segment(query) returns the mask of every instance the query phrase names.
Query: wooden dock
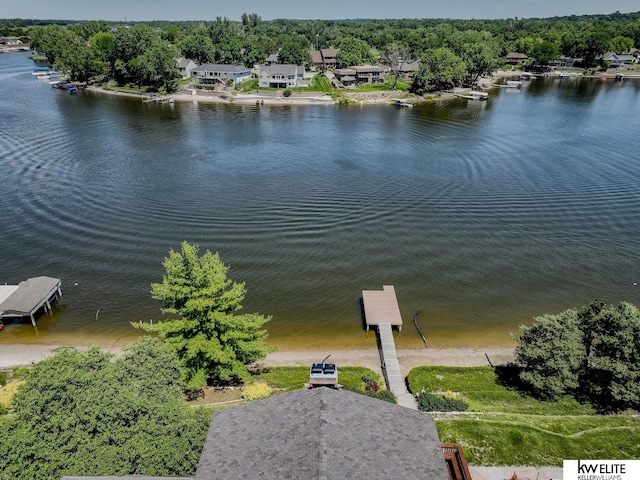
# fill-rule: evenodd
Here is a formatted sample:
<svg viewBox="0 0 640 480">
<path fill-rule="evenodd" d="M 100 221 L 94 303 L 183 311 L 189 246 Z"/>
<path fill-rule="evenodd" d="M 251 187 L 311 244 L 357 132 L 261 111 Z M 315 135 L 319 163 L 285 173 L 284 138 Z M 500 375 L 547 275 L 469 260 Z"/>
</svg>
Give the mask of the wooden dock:
<svg viewBox="0 0 640 480">
<path fill-rule="evenodd" d="M 403 323 L 396 297 L 394 286 L 384 285 L 382 291 L 363 290 L 362 294 L 366 327 L 367 331 L 372 326 L 377 326 L 378 330 L 382 371 L 384 375 L 387 388 L 397 396 L 398 403 L 409 408 L 416 408 L 414 399 L 407 391 L 398 360 L 392 329 L 396 325 L 400 331 Z"/>
<path fill-rule="evenodd" d="M 61 286 L 61 280 L 56 278 L 42 276 L 29 279 L 19 283 L 19 285 L 6 285 L 0 286 L 0 323 L 3 318 L 22 318 L 26 317 L 30 319 L 34 327 L 36 326 L 35 314 L 42 308 L 46 311 L 52 311 L 51 301 L 58 299 L 62 295 Z"/>
</svg>

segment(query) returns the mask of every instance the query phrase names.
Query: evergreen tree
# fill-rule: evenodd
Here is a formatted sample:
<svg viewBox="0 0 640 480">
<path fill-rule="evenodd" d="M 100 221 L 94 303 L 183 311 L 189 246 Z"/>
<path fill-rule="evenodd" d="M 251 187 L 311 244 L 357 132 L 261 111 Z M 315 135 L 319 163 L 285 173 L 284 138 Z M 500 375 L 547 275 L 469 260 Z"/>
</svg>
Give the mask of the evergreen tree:
<svg viewBox="0 0 640 480">
<path fill-rule="evenodd" d="M 268 349 L 265 344 L 267 332 L 260 328 L 271 319 L 259 314 L 237 314 L 245 297 L 245 283 L 237 283 L 227 278 L 228 267 L 220 260 L 219 255 L 208 251 L 200 257 L 198 247 L 183 241 L 180 253 L 170 249 L 169 256 L 163 261 L 166 272 L 161 283 L 152 283 L 152 297 L 164 303 L 163 313 L 179 314 L 178 318 L 154 324 L 138 323 L 133 325 L 150 332 L 156 332 L 174 347 L 187 368 L 188 387 L 194 389 L 202 388 L 208 383 L 237 381 L 248 377 L 247 365 L 266 356 Z"/>
</svg>

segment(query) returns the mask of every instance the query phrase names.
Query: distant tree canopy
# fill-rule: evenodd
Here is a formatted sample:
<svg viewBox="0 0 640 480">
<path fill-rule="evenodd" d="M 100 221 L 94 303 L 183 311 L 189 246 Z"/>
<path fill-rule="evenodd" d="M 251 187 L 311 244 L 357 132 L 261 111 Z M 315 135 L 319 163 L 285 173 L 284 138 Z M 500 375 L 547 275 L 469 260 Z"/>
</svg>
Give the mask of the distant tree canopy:
<svg viewBox="0 0 640 480">
<path fill-rule="evenodd" d="M 147 336 L 125 348 L 123 356 L 117 359 L 95 347 L 82 352 L 67 348 L 60 349 L 51 357 L 35 365 L 26 376 L 26 383 L 20 387 L 14 399 L 14 414 L 0 421 L 0 478 L 20 480 L 57 479 L 64 475 L 187 475 L 195 473 L 209 418 L 205 412 L 189 408 L 182 402 L 181 391 L 183 371 L 175 352 L 167 345 Z"/>
<path fill-rule="evenodd" d="M 166 272 L 161 283 L 152 284 L 152 296 L 164 304 L 163 313 L 179 314 L 179 318 L 153 324 L 139 323 L 133 324 L 138 328 L 157 333 L 174 348 L 186 367 L 188 387 L 196 390 L 212 383 L 238 381 L 248 377 L 247 365 L 266 356 L 268 349 L 265 345 L 267 331 L 260 328 L 271 319 L 259 314 L 238 314 L 245 296 L 244 283 L 237 283 L 227 278 L 228 267 L 220 259 L 218 254 L 213 254 L 209 251 L 200 257 L 198 247 L 183 241 L 180 253 L 170 249 L 169 256 L 163 261 Z"/>
<path fill-rule="evenodd" d="M 0 31 L 23 33 L 31 37 L 33 48 L 46 55 L 51 65 L 70 73 L 74 79 L 103 78 L 155 88 L 172 86 L 171 80 L 178 75 L 175 65 L 175 57 L 181 55 L 199 62 L 214 62 L 251 66 L 264 63 L 268 54 L 279 53 L 281 63 L 310 64 L 309 51 L 318 48 L 339 48 L 338 67 L 383 62 L 385 54 L 395 49 L 417 59 L 440 48 L 447 48 L 464 61 L 466 67 L 462 82 L 468 84 L 497 67 L 508 52 L 514 51 L 541 57 L 537 61 L 547 62 L 556 52 L 567 56 L 583 58 L 583 65 L 588 68 L 600 54 L 610 50 L 620 54 L 640 45 L 640 12 L 624 14 L 572 16 L 541 19 L 464 20 L 438 19 L 342 20 L 282 20 L 264 21 L 255 13 L 242 15 L 240 22 L 220 17 L 212 21 L 188 22 L 151 22 L 129 25 L 101 21 L 79 23 L 26 20 L 0 20 Z M 110 35 L 117 47 L 112 56 L 107 42 L 93 40 L 96 35 Z M 161 56 L 160 50 L 170 52 Z"/>
<path fill-rule="evenodd" d="M 596 299 L 584 308 L 568 310 L 559 314 L 539 317 L 531 327 L 521 327 L 521 333 L 517 336 L 516 361 L 522 367 L 520 379 L 539 395 L 551 399 L 568 394 L 591 402 L 603 411 L 620 411 L 628 408 L 640 410 L 640 311 L 632 304 L 622 303 L 616 307 Z"/>
</svg>

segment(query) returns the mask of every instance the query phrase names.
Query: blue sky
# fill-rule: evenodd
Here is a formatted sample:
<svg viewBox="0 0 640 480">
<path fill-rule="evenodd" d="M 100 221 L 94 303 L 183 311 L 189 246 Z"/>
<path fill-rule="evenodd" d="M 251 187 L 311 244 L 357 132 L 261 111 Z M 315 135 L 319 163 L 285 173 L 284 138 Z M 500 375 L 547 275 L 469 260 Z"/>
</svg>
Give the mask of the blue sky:
<svg viewBox="0 0 640 480">
<path fill-rule="evenodd" d="M 239 20 L 242 13 L 256 13 L 266 20 L 277 18 L 316 19 L 372 18 L 522 18 L 543 17 L 576 14 L 612 13 L 616 11 L 626 13 L 640 10 L 640 2 L 633 0 L 426 0 L 249 0 L 83 0 L 57 2 L 53 0 L 0 0 L 0 18 L 76 19 L 93 20 L 97 19 L 130 21 L 153 20 L 211 20 L 218 16 Z"/>
</svg>

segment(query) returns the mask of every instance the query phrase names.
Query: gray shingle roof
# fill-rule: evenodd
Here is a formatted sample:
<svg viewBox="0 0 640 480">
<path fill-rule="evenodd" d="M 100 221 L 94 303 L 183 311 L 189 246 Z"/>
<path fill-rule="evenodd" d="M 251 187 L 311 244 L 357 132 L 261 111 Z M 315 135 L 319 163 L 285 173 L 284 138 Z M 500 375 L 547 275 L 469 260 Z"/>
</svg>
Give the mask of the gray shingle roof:
<svg viewBox="0 0 640 480">
<path fill-rule="evenodd" d="M 301 390 L 214 413 L 194 480 L 208 480 L 224 478 L 243 479 L 346 479 L 412 479 L 449 480 L 448 474 L 434 422 L 430 415 L 348 391 L 320 388 L 311 390 Z"/>
<path fill-rule="evenodd" d="M 26 279 L 25 281 L 20 282 L 17 289 L 0 303 L 0 315 L 13 316 L 17 315 L 22 316 L 27 316 L 33 313 L 45 303 L 58 288 L 61 283 L 61 279 L 43 276 Z"/>
<path fill-rule="evenodd" d="M 225 64 L 213 64 L 207 63 L 201 65 L 193 70 L 191 72 L 211 72 L 234 73 L 243 73 L 245 72 L 250 73 L 250 69 L 242 66 L 231 65 Z"/>
</svg>

